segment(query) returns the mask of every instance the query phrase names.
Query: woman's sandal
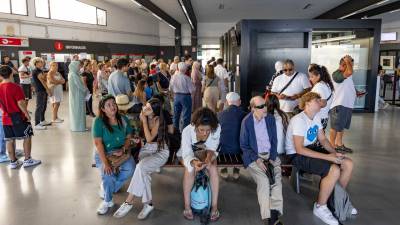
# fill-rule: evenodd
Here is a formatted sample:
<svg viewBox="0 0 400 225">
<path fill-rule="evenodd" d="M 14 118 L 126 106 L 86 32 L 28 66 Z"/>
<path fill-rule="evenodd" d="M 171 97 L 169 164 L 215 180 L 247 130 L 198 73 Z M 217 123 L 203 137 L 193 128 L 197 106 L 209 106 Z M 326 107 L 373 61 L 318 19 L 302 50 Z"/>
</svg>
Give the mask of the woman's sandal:
<svg viewBox="0 0 400 225">
<path fill-rule="evenodd" d="M 217 211 L 211 213 L 210 220 L 212 222 L 213 222 L 217 221 L 220 217 L 220 213 L 217 209 Z"/>
<path fill-rule="evenodd" d="M 183 213 L 184 218 L 188 220 L 194 220 L 194 216 L 193 215 L 192 210 L 188 209 L 190 210 L 184 210 Z"/>
</svg>

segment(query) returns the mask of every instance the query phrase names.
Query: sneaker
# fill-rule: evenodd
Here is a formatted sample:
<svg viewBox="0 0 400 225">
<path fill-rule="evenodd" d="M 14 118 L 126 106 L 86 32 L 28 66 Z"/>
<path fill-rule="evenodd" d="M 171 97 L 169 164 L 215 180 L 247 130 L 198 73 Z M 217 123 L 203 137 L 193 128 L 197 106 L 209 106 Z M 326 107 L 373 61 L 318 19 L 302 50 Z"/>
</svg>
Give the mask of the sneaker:
<svg viewBox="0 0 400 225">
<path fill-rule="evenodd" d="M 351 215 L 358 215 L 358 210 L 356 208 L 352 208 L 351 213 Z"/>
<path fill-rule="evenodd" d="M 232 176 L 234 180 L 238 180 L 240 176 L 240 169 L 239 168 L 235 168 L 234 167 Z"/>
<path fill-rule="evenodd" d="M 64 122 L 64 120 L 57 118 L 57 119 L 52 121 L 52 123 L 60 123 Z"/>
<path fill-rule="evenodd" d="M 385 109 L 391 105 L 387 103 L 385 103 L 382 108 L 383 109 Z"/>
<path fill-rule="evenodd" d="M 144 204 L 143 208 L 139 214 L 137 218 L 140 220 L 142 220 L 146 219 L 149 214 L 150 214 L 150 212 L 154 210 L 154 206 L 148 204 Z"/>
<path fill-rule="evenodd" d="M 23 167 L 25 168 L 41 164 L 41 160 L 36 160 L 32 158 L 30 158 L 28 159 L 23 161 Z"/>
<path fill-rule="evenodd" d="M 314 207 L 313 212 L 314 215 L 319 218 L 325 223 L 329 225 L 337 225 L 339 224 L 337 219 L 333 216 L 331 212 L 328 208 L 327 205 L 319 205 L 318 207 L 317 203 L 314 203 Z"/>
<path fill-rule="evenodd" d="M 133 207 L 133 205 L 131 204 L 126 203 L 128 202 L 124 202 L 120 207 L 114 214 L 113 216 L 116 218 L 121 218 L 127 215 L 127 214 Z"/>
<path fill-rule="evenodd" d="M 353 150 L 349 148 L 344 145 L 340 146 L 339 146 L 335 148 L 336 151 L 342 153 L 353 153 Z"/>
<path fill-rule="evenodd" d="M 20 157 L 24 156 L 25 153 L 24 152 L 22 149 L 16 149 L 15 152 L 16 157 Z"/>
<path fill-rule="evenodd" d="M 17 160 L 14 162 L 10 162 L 9 167 L 11 169 L 16 169 L 20 167 L 23 163 L 21 161 Z"/>
<path fill-rule="evenodd" d="M 97 214 L 102 215 L 106 214 L 108 212 L 109 208 L 113 207 L 114 205 L 114 203 L 112 201 L 108 202 L 102 201 L 99 206 L 97 210 Z"/>
<path fill-rule="evenodd" d="M 223 168 L 222 170 L 221 168 L 220 175 L 221 177 L 225 179 L 227 179 L 229 175 L 228 174 L 228 169 L 227 168 Z"/>
<path fill-rule="evenodd" d="M 0 163 L 9 162 L 10 160 L 7 154 L 4 154 L 0 155 Z"/>
<path fill-rule="evenodd" d="M 46 130 L 47 128 L 47 127 L 40 124 L 39 124 L 34 127 L 36 131 L 37 130 Z"/>
<path fill-rule="evenodd" d="M 46 121 L 42 121 L 40 124 L 43 126 L 49 126 L 53 123 Z"/>
</svg>

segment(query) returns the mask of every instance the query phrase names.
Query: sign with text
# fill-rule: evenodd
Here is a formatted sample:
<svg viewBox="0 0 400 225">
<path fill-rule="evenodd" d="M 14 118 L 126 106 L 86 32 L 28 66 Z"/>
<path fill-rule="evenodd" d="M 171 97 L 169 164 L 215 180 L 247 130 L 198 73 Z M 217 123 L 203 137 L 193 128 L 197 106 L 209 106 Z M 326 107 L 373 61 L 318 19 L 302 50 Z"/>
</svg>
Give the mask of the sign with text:
<svg viewBox="0 0 400 225">
<path fill-rule="evenodd" d="M 28 38 L 20 37 L 8 37 L 0 36 L 0 46 L 7 46 L 24 47 L 29 47 L 29 40 Z"/>
</svg>

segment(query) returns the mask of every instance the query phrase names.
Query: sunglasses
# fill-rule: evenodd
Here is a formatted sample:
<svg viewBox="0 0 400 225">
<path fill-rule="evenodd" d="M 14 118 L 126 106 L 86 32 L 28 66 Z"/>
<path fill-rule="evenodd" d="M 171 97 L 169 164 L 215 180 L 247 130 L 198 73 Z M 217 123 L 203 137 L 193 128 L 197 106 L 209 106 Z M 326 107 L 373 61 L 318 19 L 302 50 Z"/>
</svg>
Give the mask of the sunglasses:
<svg viewBox="0 0 400 225">
<path fill-rule="evenodd" d="M 261 104 L 263 105 L 254 106 L 254 108 L 259 109 L 263 109 L 268 105 L 264 104 Z"/>
<path fill-rule="evenodd" d="M 293 69 L 283 69 L 284 72 L 289 72 L 293 71 Z"/>
</svg>

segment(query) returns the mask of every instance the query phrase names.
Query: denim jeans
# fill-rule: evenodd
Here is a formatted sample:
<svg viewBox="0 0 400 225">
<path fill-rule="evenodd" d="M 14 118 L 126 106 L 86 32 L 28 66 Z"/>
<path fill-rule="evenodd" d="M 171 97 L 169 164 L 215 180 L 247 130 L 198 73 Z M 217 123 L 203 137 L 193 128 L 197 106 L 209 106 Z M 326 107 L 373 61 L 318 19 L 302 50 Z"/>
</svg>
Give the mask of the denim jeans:
<svg viewBox="0 0 400 225">
<path fill-rule="evenodd" d="M 4 141 L 5 136 L 3 128 L 2 119 L 2 112 L 0 109 L 0 156 L 2 155 L 6 155 L 6 144 L 5 139 Z"/>
<path fill-rule="evenodd" d="M 45 121 L 45 112 L 46 112 L 48 96 L 46 92 L 37 92 L 36 108 L 35 113 L 35 126 L 39 124 L 40 122 Z"/>
<path fill-rule="evenodd" d="M 175 94 L 174 103 L 174 110 L 173 123 L 175 128 L 181 130 L 190 124 L 192 109 L 192 100 L 191 95 Z M 180 129 L 180 124 L 181 114 L 183 122 L 182 125 L 182 129 Z"/>
<path fill-rule="evenodd" d="M 120 166 L 118 174 L 114 174 L 108 175 L 104 173 L 103 164 L 98 154 L 96 152 L 95 154 L 95 158 L 96 166 L 100 171 L 102 180 L 102 184 L 104 189 L 104 201 L 108 202 L 112 201 L 113 195 L 113 193 L 116 193 L 133 174 L 136 166 L 135 162 L 132 157 Z"/>
</svg>

